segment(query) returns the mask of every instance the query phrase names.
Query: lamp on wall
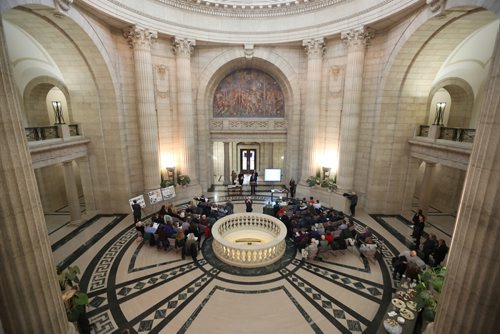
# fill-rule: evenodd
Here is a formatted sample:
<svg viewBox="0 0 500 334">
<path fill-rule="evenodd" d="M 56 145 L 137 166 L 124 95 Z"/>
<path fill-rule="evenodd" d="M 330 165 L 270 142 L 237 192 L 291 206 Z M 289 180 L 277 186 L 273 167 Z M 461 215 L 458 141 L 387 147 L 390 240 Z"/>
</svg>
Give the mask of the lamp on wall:
<svg viewBox="0 0 500 334">
<path fill-rule="evenodd" d="M 434 125 L 443 125 L 444 112 L 446 107 L 446 102 L 437 102 L 436 105 L 436 109 L 435 118 L 433 124 Z"/>
<path fill-rule="evenodd" d="M 62 106 L 61 101 L 52 101 L 52 106 L 54 111 L 55 117 L 55 123 L 53 124 L 65 124 L 65 123 L 62 112 Z"/>
<path fill-rule="evenodd" d="M 323 174 L 323 180 L 326 179 L 327 176 L 330 177 L 330 173 L 331 169 L 332 168 L 328 167 L 323 166 L 322 168 Z"/>
</svg>

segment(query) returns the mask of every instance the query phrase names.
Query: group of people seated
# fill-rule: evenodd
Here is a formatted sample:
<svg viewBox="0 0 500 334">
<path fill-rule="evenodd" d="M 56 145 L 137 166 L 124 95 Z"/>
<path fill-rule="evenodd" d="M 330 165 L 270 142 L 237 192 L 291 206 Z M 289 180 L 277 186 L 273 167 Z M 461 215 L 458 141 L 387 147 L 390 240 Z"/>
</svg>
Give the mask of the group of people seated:
<svg viewBox="0 0 500 334">
<path fill-rule="evenodd" d="M 372 259 L 377 255 L 377 246 L 372 237 L 372 231 L 368 228 L 358 234 L 351 218 L 345 216 L 343 212 L 335 210 L 327 210 L 323 208 L 320 202 L 311 197 L 309 200 L 304 199 L 300 200 L 291 200 L 288 206 L 289 210 L 280 209 L 276 211 L 276 216 L 284 223 L 287 228 L 289 238 L 293 240 L 299 252 L 307 259 L 312 259 L 321 260 L 320 255 L 328 251 L 345 250 L 349 245 L 356 246 L 362 256 Z"/>
</svg>

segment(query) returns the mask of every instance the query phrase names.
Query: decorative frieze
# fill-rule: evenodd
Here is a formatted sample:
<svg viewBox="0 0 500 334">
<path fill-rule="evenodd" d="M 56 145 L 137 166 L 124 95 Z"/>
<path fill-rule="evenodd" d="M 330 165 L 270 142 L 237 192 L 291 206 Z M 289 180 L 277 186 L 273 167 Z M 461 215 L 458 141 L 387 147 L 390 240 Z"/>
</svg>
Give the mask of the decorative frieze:
<svg viewBox="0 0 500 334">
<path fill-rule="evenodd" d="M 213 119 L 209 121 L 210 130 L 215 131 L 230 131 L 245 130 L 260 131 L 279 130 L 286 131 L 287 127 L 287 123 L 286 120 L 267 120 L 263 119 L 255 120 L 231 119 L 222 120 L 218 119 Z"/>
<path fill-rule="evenodd" d="M 436 12 L 444 9 L 445 1 L 446 0 L 426 0 L 426 3 L 430 8 L 432 12 Z"/>
<path fill-rule="evenodd" d="M 371 29 L 364 26 L 341 33 L 341 39 L 348 47 L 360 45 L 366 45 L 374 36 L 374 31 Z"/>
</svg>

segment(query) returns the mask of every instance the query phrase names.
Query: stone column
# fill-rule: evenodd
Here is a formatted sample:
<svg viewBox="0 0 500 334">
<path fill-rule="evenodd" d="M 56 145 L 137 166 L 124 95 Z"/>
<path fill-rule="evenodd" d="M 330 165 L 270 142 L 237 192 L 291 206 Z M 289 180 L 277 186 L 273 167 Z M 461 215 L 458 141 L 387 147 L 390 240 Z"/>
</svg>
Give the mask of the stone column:
<svg viewBox="0 0 500 334">
<path fill-rule="evenodd" d="M 342 106 L 339 152 L 339 164 L 337 178 L 338 185 L 341 190 L 353 190 L 354 186 L 354 176 L 357 148 L 357 143 L 359 131 L 360 111 L 362 92 L 363 64 L 364 65 L 366 43 L 373 37 L 373 33 L 365 28 L 363 27 L 341 33 L 341 38 L 347 46 L 347 58 L 344 89 L 343 108 Z"/>
<path fill-rule="evenodd" d="M 63 162 L 64 178 L 66 194 L 68 205 L 70 212 L 70 220 L 73 222 L 79 222 L 81 219 L 81 213 L 75 175 L 74 173 L 72 161 Z"/>
<path fill-rule="evenodd" d="M 433 191 L 433 174 L 435 167 L 435 163 L 428 162 L 424 162 L 424 173 L 420 187 L 419 202 L 419 207 L 422 211 L 424 216 L 427 218 L 430 205 L 431 198 Z"/>
<path fill-rule="evenodd" d="M 500 291 L 497 284 L 500 280 L 500 267 L 498 263 L 498 238 L 500 234 L 500 194 L 499 190 L 500 174 L 500 103 L 498 91 L 500 90 L 500 35 L 498 32 L 485 96 L 480 108 L 479 122 L 476 132 L 463 193 L 447 263 L 447 271 L 443 288 L 438 305 L 437 314 L 432 332 L 441 334 L 452 333 L 494 333 L 499 329 Z"/>
<path fill-rule="evenodd" d="M 226 185 L 231 184 L 230 166 L 229 143 L 230 142 L 224 142 L 224 184 Z"/>
<path fill-rule="evenodd" d="M 153 67 L 151 53 L 151 46 L 157 37 L 157 33 L 137 26 L 133 26 L 124 33 L 133 49 L 134 56 L 137 108 L 137 112 L 139 127 L 139 131 L 143 173 L 144 192 L 159 188 L 160 182 L 160 165 L 158 145 L 158 126 L 154 92 L 154 80 Z"/>
<path fill-rule="evenodd" d="M 182 173 L 190 176 L 192 183 L 197 183 L 196 160 L 196 150 L 194 129 L 196 125 L 194 111 L 194 106 L 192 94 L 191 59 L 191 55 L 196 41 L 184 38 L 175 37 L 174 42 L 174 50 L 176 57 L 177 89 L 177 101 L 179 120 L 179 145 L 181 161 L 180 166 Z"/>
<path fill-rule="evenodd" d="M 84 157 L 77 160 L 78 165 L 80 170 L 80 176 L 82 184 L 83 196 L 84 194 L 85 208 L 87 213 L 92 212 L 96 210 L 96 206 L 94 193 L 94 189 L 92 180 L 92 176 L 88 157 Z"/>
<path fill-rule="evenodd" d="M 269 168 L 273 168 L 274 166 L 273 159 L 274 161 L 274 154 L 273 149 L 274 151 L 274 145 L 273 143 L 269 143 L 268 146 L 268 164 Z"/>
<path fill-rule="evenodd" d="M 30 155 L 21 121 L 22 111 L 17 89 L 13 80 L 7 52 L 2 24 L 0 19 L 0 143 L 0 225 L 0 317 L 3 329 L 7 333 L 69 333 L 73 326 L 68 323 L 56 274 L 56 268 L 53 258 Z"/>
<path fill-rule="evenodd" d="M 321 77 L 325 44 L 324 37 L 314 39 L 304 40 L 303 45 L 308 56 L 307 66 L 306 91 L 306 100 L 304 114 L 304 139 L 302 159 L 301 184 L 305 184 L 306 179 L 310 176 L 315 174 L 317 169 L 320 167 L 316 161 L 318 156 L 316 138 L 318 137 L 320 109 Z"/>
</svg>

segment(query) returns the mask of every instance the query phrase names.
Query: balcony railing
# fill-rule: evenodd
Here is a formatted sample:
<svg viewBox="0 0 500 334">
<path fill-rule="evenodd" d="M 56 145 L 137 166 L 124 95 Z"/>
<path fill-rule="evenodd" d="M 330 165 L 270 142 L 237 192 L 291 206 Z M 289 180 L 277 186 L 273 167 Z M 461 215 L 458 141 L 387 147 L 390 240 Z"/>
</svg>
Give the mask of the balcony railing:
<svg viewBox="0 0 500 334">
<path fill-rule="evenodd" d="M 426 137 L 430 136 L 429 135 L 430 126 L 426 125 L 420 125 L 419 128 L 419 132 L 418 136 Z"/>
<path fill-rule="evenodd" d="M 38 127 L 29 127 L 25 128 L 25 134 L 28 142 L 48 140 L 51 139 L 65 138 L 75 136 L 81 136 L 82 132 L 79 124 L 71 124 L 69 125 L 63 124 L 59 125 Z"/>
<path fill-rule="evenodd" d="M 31 141 L 38 141 L 43 140 L 60 138 L 59 136 L 58 127 L 56 126 L 47 126 L 43 127 L 31 127 L 25 128 L 25 132 L 28 142 Z"/>
<path fill-rule="evenodd" d="M 475 129 L 453 128 L 441 127 L 440 132 L 439 139 L 456 141 L 459 142 L 464 142 L 471 143 L 474 141 L 475 133 Z"/>
</svg>

